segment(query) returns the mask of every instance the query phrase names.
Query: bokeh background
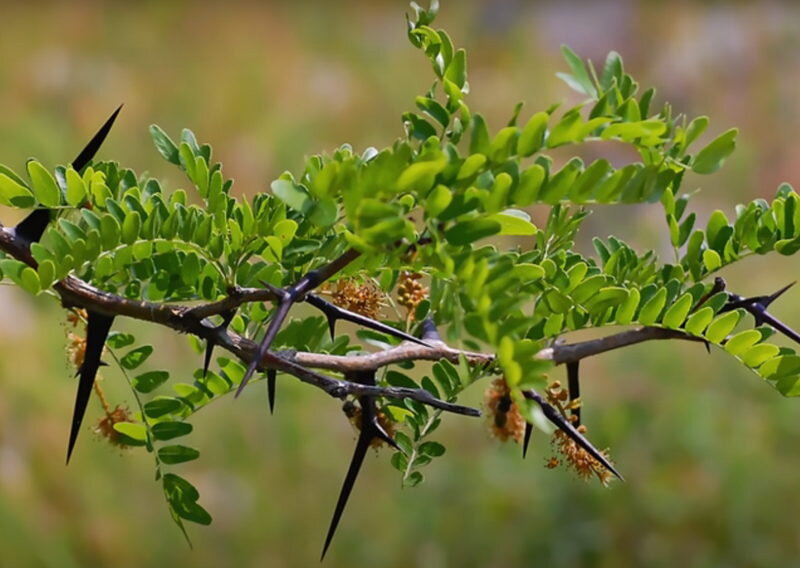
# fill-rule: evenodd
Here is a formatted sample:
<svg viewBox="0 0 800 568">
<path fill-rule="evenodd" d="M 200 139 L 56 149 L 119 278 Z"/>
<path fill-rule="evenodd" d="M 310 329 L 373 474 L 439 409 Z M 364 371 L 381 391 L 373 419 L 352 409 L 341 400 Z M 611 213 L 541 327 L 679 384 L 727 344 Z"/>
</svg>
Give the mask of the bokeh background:
<svg viewBox="0 0 800 568">
<path fill-rule="evenodd" d="M 598 446 L 608 446 L 627 480 L 604 489 L 559 470 L 547 471 L 548 439 L 536 434 L 527 461 L 521 461 L 519 446 L 494 443 L 483 420 L 445 419 L 440 436 L 449 452 L 426 470 L 426 484 L 404 491 L 385 454 L 368 458 L 325 566 L 571 566 L 800 566 L 800 401 L 785 399 L 721 352 L 707 353 L 695 344 L 650 343 L 591 359 L 582 366 L 586 421 Z M 399 117 L 433 81 L 428 63 L 405 39 L 404 0 L 360 2 L 88 3 L 41 5 L 3 2 L 0 57 L 0 161 L 21 171 L 29 155 L 53 165 L 70 160 L 115 106 L 124 101 L 126 107 L 100 155 L 182 186 L 185 182 L 152 148 L 146 126 L 155 122 L 174 135 L 186 125 L 212 145 L 241 193 L 262 192 L 283 169 L 299 170 L 306 155 L 350 142 L 357 148 L 388 145 L 403 132 Z M 337 403 L 316 390 L 282 377 L 276 415 L 268 415 L 263 383 L 250 388 L 240 400 L 221 400 L 196 416 L 193 444 L 201 449 L 201 459 L 178 469 L 197 485 L 215 522 L 209 527 L 189 526 L 195 549 L 189 549 L 171 521 L 145 451 L 119 451 L 85 429 L 69 468 L 63 461 L 75 385 L 67 362 L 64 317 L 54 302 L 2 286 L 0 300 L 0 566 L 271 566 L 315 565 L 355 438 Z M 505 124 L 516 101 L 527 101 L 523 118 L 557 100 L 576 101 L 554 72 L 564 69 L 558 50 L 562 42 L 600 63 L 611 48 L 622 53 L 628 70 L 682 113 L 712 116 L 711 136 L 735 125 L 741 128 L 739 148 L 718 175 L 686 178 L 686 190 L 704 189 L 694 203 L 703 224 L 714 207 L 731 213 L 736 202 L 771 196 L 779 183 L 800 178 L 800 6 L 793 2 L 717 2 L 445 0 L 438 22 L 469 53 L 470 107 L 484 113 L 495 128 Z M 642 247 L 666 251 L 659 207 L 596 208 L 579 244 L 585 251 L 591 234 L 622 236 Z M 724 274 L 731 288 L 744 295 L 768 292 L 798 277 L 796 259 L 773 257 L 750 259 Z M 118 327 L 143 334 L 159 347 L 152 360 L 184 381 L 200 361 L 181 338 L 120 320 Z M 787 323 L 800 327 L 799 290 L 792 290 L 774 308 Z M 112 404 L 133 404 L 119 376 L 107 369 L 103 383 Z M 477 405 L 483 395 L 476 386 L 465 399 Z M 19 213 L 2 210 L 2 222 L 15 222 Z M 86 423 L 101 416 L 95 402 Z"/>
</svg>

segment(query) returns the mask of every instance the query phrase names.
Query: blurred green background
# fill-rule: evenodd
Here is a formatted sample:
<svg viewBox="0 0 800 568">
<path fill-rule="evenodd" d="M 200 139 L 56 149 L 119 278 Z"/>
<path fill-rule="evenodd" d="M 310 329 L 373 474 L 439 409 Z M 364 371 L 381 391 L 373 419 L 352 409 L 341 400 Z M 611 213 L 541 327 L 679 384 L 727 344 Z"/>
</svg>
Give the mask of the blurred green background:
<svg viewBox="0 0 800 568">
<path fill-rule="evenodd" d="M 385 454 L 368 458 L 325 565 L 336 566 L 744 566 L 800 566 L 800 482 L 800 401 L 785 399 L 725 355 L 693 344 L 650 343 L 588 360 L 583 366 L 584 416 L 596 445 L 608 447 L 627 480 L 605 489 L 543 465 L 550 453 L 546 437 L 535 434 L 527 461 L 521 461 L 519 446 L 494 443 L 483 420 L 449 417 L 440 430 L 449 452 L 425 471 L 428 481 L 416 489 L 402 490 Z M 357 148 L 388 145 L 403 132 L 399 117 L 432 82 L 431 69 L 405 38 L 405 0 L 364 2 L 226 3 L 79 3 L 39 6 L 4 3 L 0 51 L 0 161 L 20 170 L 30 155 L 52 165 L 70 160 L 115 106 L 124 101 L 125 108 L 101 155 L 181 185 L 186 182 L 154 152 L 146 128 L 155 121 L 173 135 L 186 125 L 211 144 L 241 193 L 259 192 L 284 169 L 299 170 L 305 155 L 349 142 Z M 275 416 L 268 415 L 263 382 L 250 387 L 240 400 L 221 400 L 196 417 L 193 441 L 202 451 L 201 459 L 178 469 L 201 490 L 201 503 L 215 516 L 212 527 L 189 526 L 195 549 L 190 550 L 171 521 L 145 451 L 120 451 L 91 433 L 90 423 L 101 415 L 94 402 L 71 466 L 63 462 L 75 387 L 66 358 L 64 315 L 53 302 L 2 286 L 0 302 L 0 566 L 307 566 L 315 564 L 356 436 L 333 399 L 283 376 Z M 553 73 L 564 68 L 557 49 L 563 42 L 599 63 L 611 48 L 620 52 L 633 75 L 681 112 L 712 116 L 711 136 L 735 125 L 741 128 L 739 148 L 722 171 L 711 177 L 687 177 L 686 190 L 705 189 L 695 202 L 702 224 L 717 206 L 731 214 L 735 202 L 771 196 L 780 181 L 798 181 L 800 102 L 800 7 L 792 2 L 546 2 L 445 0 L 438 22 L 468 52 L 472 109 L 483 112 L 495 128 L 505 124 L 516 101 L 527 100 L 523 118 L 557 100 L 577 101 Z M 589 236 L 614 234 L 668 254 L 660 207 L 596 208 L 579 245 L 586 251 Z M 795 258 L 753 258 L 725 273 L 731 288 L 743 295 L 769 292 L 797 277 Z M 121 330 L 139 330 L 159 346 L 152 365 L 167 366 L 183 381 L 200 362 L 182 338 L 120 320 Z M 788 324 L 800 327 L 799 290 L 791 290 L 774 308 Z M 104 369 L 104 386 L 112 404 L 134 404 L 116 372 Z M 619 161 L 631 157 L 613 145 L 583 149 Z M 20 213 L 3 210 L 2 222 L 13 223 Z M 480 386 L 467 395 L 467 402 L 480 403 Z"/>
</svg>

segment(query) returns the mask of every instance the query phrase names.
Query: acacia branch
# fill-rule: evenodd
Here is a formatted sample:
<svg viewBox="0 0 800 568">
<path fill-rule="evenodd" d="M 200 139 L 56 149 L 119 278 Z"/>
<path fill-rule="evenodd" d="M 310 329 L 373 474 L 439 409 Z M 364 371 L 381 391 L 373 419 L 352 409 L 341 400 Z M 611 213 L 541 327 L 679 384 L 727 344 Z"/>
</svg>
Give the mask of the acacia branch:
<svg viewBox="0 0 800 568">
<path fill-rule="evenodd" d="M 258 344 L 235 333 L 214 326 L 203 314 L 214 315 L 231 308 L 236 302 L 253 301 L 256 296 L 261 297 L 252 289 L 242 289 L 242 294 L 231 296 L 220 301 L 194 307 L 127 299 L 101 290 L 74 276 L 67 276 L 53 286 L 66 307 L 81 307 L 106 316 L 123 316 L 162 325 L 183 333 L 190 333 L 214 342 L 232 353 L 248 365 L 257 358 Z M 313 385 L 338 398 L 369 395 L 390 398 L 410 398 L 433 407 L 455 413 L 477 417 L 481 414 L 477 409 L 441 401 L 423 389 L 369 386 L 329 377 L 306 368 L 275 353 L 267 352 L 255 366 L 260 370 L 274 369 L 293 375 L 302 381 Z M 16 235 L 13 229 L 0 225 L 0 250 L 34 268 L 39 266 L 31 254 L 27 243 Z M 333 370 L 345 372 L 346 368 Z M 262 298 L 268 299 L 266 292 Z"/>
<path fill-rule="evenodd" d="M 655 327 L 645 326 L 628 330 L 615 334 L 596 339 L 573 343 L 558 344 L 541 350 L 536 354 L 538 359 L 552 360 L 556 365 L 575 362 L 588 357 L 621 348 L 647 341 L 677 339 L 701 342 L 706 340 L 678 330 Z"/>
<path fill-rule="evenodd" d="M 439 339 L 426 337 L 427 345 L 419 345 L 407 341 L 390 349 L 365 355 L 342 356 L 307 352 L 264 353 L 254 367 L 261 371 L 272 369 L 289 374 L 338 398 L 349 396 L 379 396 L 389 398 L 410 398 L 439 409 L 464 415 L 479 416 L 479 410 L 442 401 L 423 389 L 369 386 L 327 376 L 310 369 L 323 369 L 343 374 L 358 371 L 375 370 L 393 364 L 409 361 L 446 359 L 456 363 L 462 355 L 472 365 L 488 365 L 495 361 L 495 355 L 454 349 Z M 259 345 L 253 341 L 211 323 L 207 318 L 227 311 L 249 302 L 278 300 L 275 289 L 232 288 L 225 299 L 196 306 L 188 306 L 127 299 L 101 290 L 74 276 L 68 276 L 53 286 L 65 306 L 86 308 L 103 315 L 128 317 L 162 325 L 183 333 L 190 333 L 219 345 L 250 366 L 258 359 Z M 587 357 L 650 340 L 680 339 L 694 341 L 704 340 L 677 330 L 654 327 L 640 327 L 597 339 L 573 343 L 558 344 L 538 351 L 537 358 L 560 364 L 575 362 Z M 13 229 L 0 225 L 0 250 L 34 268 L 38 265 L 31 255 L 27 242 L 17 236 Z M 339 261 L 346 264 L 356 255 L 344 254 Z"/>
</svg>

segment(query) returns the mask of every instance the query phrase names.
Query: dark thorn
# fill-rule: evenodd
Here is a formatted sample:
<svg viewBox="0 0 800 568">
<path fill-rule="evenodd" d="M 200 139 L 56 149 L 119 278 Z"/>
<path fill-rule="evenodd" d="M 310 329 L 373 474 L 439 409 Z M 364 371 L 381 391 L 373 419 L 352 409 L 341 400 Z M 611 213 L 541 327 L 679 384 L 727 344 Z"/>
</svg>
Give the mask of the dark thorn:
<svg viewBox="0 0 800 568">
<path fill-rule="evenodd" d="M 710 342 L 706 340 L 703 340 L 703 343 L 708 354 L 712 353 L 711 352 Z"/>
<path fill-rule="evenodd" d="M 284 296 L 279 305 L 269 324 L 265 335 L 258 347 L 256 355 L 250 364 L 235 394 L 235 398 L 239 396 L 263 358 L 268 351 L 272 343 L 287 315 L 292 305 L 295 301 L 295 297 L 291 293 Z"/>
<path fill-rule="evenodd" d="M 532 432 L 533 428 L 532 424 L 526 422 L 525 427 L 524 439 L 523 444 L 523 459 L 527 458 L 526 457 Z"/>
<path fill-rule="evenodd" d="M 15 228 L 15 234 L 30 243 L 39 241 L 51 220 L 51 209 L 37 209 L 24 218 Z M 107 136 L 122 106 L 121 104 L 101 127 L 72 163 L 74 169 L 80 171 L 95 155 Z"/>
<path fill-rule="evenodd" d="M 19 223 L 14 228 L 15 235 L 30 243 L 38 242 L 41 238 L 44 232 L 51 220 L 51 216 L 52 210 L 48 209 L 36 209 L 29 214 Z"/>
<path fill-rule="evenodd" d="M 324 544 L 320 560 L 323 560 L 335 533 L 351 492 L 353 488 L 373 436 L 369 428 L 362 428 L 344 481 L 342 486 Z"/>
<path fill-rule="evenodd" d="M 773 302 L 782 295 L 793 286 L 797 283 L 795 280 L 772 294 L 766 297 L 763 301 L 759 302 L 763 308 L 767 308 Z"/>
<path fill-rule="evenodd" d="M 84 360 L 79 372 L 79 382 L 74 409 L 70 433 L 66 462 L 69 463 L 80 429 L 81 424 L 84 416 L 98 369 L 101 364 L 101 354 L 114 319 L 115 318 L 89 311 L 88 316 L 86 346 Z"/>
<path fill-rule="evenodd" d="M 619 472 L 615 469 L 604 455 L 600 452 L 566 419 L 561 414 L 558 410 L 543 399 L 539 394 L 532 390 L 528 390 L 524 392 L 525 397 L 533 400 L 537 402 L 541 408 L 544 414 L 549 420 L 596 460 L 601 463 L 604 467 L 618 478 L 624 482 L 624 479 Z"/>
<path fill-rule="evenodd" d="M 356 480 L 367 451 L 373 438 L 377 437 L 386 441 L 399 450 L 396 444 L 377 422 L 377 416 L 374 403 L 374 397 L 359 397 L 361 409 L 361 428 L 354 453 L 342 487 L 326 538 L 320 560 L 322 561 L 332 540 L 348 499 Z M 345 374 L 346 379 L 362 384 L 375 385 L 375 371 L 362 371 Z"/>
<path fill-rule="evenodd" d="M 97 132 L 76 158 L 72 161 L 72 167 L 79 172 L 82 169 L 92 160 L 104 141 L 110 131 L 117 116 L 123 107 L 122 103 L 112 114 Z"/>
<path fill-rule="evenodd" d="M 204 379 L 207 375 L 216 341 L 211 338 L 207 339 L 207 344 L 205 354 L 203 372 Z M 221 324 L 215 328 L 215 331 L 223 331 L 227 329 L 235 314 L 235 310 L 228 310 L 223 315 L 223 320 Z"/>
<path fill-rule="evenodd" d="M 335 337 L 335 335 L 336 317 L 333 316 L 325 313 L 329 329 L 331 341 L 333 341 Z"/>
<path fill-rule="evenodd" d="M 426 340 L 441 341 L 441 337 L 439 333 L 435 323 L 431 317 L 426 317 L 423 321 L 421 325 L 421 339 Z"/>
<path fill-rule="evenodd" d="M 430 345 L 418 338 L 414 336 L 383 323 L 340 307 L 314 294 L 307 294 L 304 300 L 324 313 L 328 319 L 330 325 L 331 319 L 337 320 L 340 319 L 354 323 L 366 328 L 381 332 L 399 339 L 410 341 L 430 348 Z"/>
<path fill-rule="evenodd" d="M 567 373 L 569 396 L 571 402 L 580 397 L 579 368 L 579 361 L 575 361 L 567 363 Z M 572 416 L 576 417 L 575 426 L 580 426 L 581 422 L 581 410 L 580 406 L 576 408 L 572 408 L 571 412 Z"/>
<path fill-rule="evenodd" d="M 211 361 L 215 343 L 212 339 L 208 339 L 205 351 L 203 370 L 203 378 L 206 378 L 207 374 Z"/>
<path fill-rule="evenodd" d="M 267 369 L 267 381 L 268 399 L 270 411 L 270 414 L 273 414 L 274 410 L 275 397 L 276 393 L 276 381 L 277 371 L 274 369 Z"/>
</svg>

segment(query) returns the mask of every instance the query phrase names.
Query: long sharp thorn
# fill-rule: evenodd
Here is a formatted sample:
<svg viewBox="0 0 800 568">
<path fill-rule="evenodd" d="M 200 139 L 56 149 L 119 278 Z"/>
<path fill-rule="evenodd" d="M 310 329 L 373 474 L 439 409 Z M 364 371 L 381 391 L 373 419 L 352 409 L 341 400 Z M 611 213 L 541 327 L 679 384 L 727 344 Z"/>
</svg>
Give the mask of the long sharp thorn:
<svg viewBox="0 0 800 568">
<path fill-rule="evenodd" d="M 276 393 L 276 383 L 277 371 L 274 369 L 269 369 L 267 372 L 267 381 L 268 399 L 270 411 L 270 414 L 273 414 L 274 410 L 275 397 Z"/>
<path fill-rule="evenodd" d="M 532 432 L 533 427 L 530 423 L 526 422 L 525 426 L 525 430 L 523 444 L 523 459 L 527 458 L 526 457 Z"/>
<path fill-rule="evenodd" d="M 394 337 L 419 344 L 427 347 L 431 347 L 426 342 L 412 335 L 378 321 L 345 309 L 331 303 L 316 295 L 308 294 L 305 300 L 310 304 L 319 309 L 330 319 L 332 317 L 352 322 L 372 330 L 378 331 Z"/>
<path fill-rule="evenodd" d="M 772 294 L 768 296 L 761 302 L 759 302 L 765 309 L 773 302 L 777 299 L 797 283 L 793 281 Z"/>
<path fill-rule="evenodd" d="M 35 209 L 14 227 L 15 235 L 30 243 L 38 242 L 51 220 L 52 209 Z"/>
<path fill-rule="evenodd" d="M 539 395 L 534 391 L 530 390 L 525 393 L 539 404 L 545 416 L 556 426 L 566 434 L 577 444 L 619 479 L 624 480 L 620 473 L 615 469 L 604 455 L 600 452 L 567 420 L 562 416 L 558 410 L 548 403 Z"/>
<path fill-rule="evenodd" d="M 331 315 L 326 315 L 327 321 L 329 329 L 331 341 L 335 340 L 335 332 L 336 320 L 337 318 Z"/>
<path fill-rule="evenodd" d="M 256 355 L 250 364 L 235 394 L 235 398 L 239 396 L 263 358 L 268 351 L 279 329 L 286 317 L 294 301 L 292 297 L 288 296 L 284 296 L 279 305 L 269 324 L 264 338 L 258 347 Z"/>
<path fill-rule="evenodd" d="M 204 359 L 203 372 L 203 378 L 207 377 L 207 374 L 211 361 L 215 343 L 212 339 L 208 339 L 205 351 Z"/>
<path fill-rule="evenodd" d="M 579 365 L 579 361 L 575 361 L 567 363 L 567 372 L 569 396 L 571 402 L 580 397 Z M 575 425 L 578 426 L 581 424 L 581 409 L 580 406 L 571 409 L 571 413 L 576 419 Z"/>
<path fill-rule="evenodd" d="M 51 220 L 52 209 L 36 209 L 23 219 L 15 228 L 15 234 L 20 237 L 31 243 L 39 241 Z M 81 170 L 94 156 L 107 136 L 122 106 L 121 104 L 111 115 L 85 147 L 73 161 L 72 165 L 75 170 Z"/>
<path fill-rule="evenodd" d="M 72 165 L 75 170 L 80 170 L 92 160 L 104 141 L 111 129 L 123 105 L 121 104 L 111 115 L 88 143 L 73 161 Z"/>
<path fill-rule="evenodd" d="M 75 403 L 71 427 L 66 460 L 69 463 L 80 429 L 98 369 L 101 364 L 101 357 L 103 348 L 114 318 L 89 311 L 88 316 L 86 346 L 84 360 L 79 371 L 79 383 Z"/>
<path fill-rule="evenodd" d="M 794 341 L 800 344 L 800 334 L 770 314 L 764 311 L 759 314 L 761 320 L 785 335 Z"/>
<path fill-rule="evenodd" d="M 323 560 L 335 533 L 351 492 L 359 473 L 372 438 L 372 434 L 369 428 L 362 428 L 344 481 L 342 486 L 324 544 L 320 560 Z"/>
</svg>

